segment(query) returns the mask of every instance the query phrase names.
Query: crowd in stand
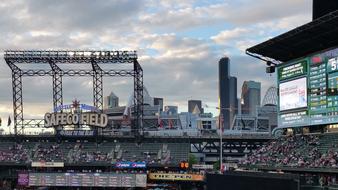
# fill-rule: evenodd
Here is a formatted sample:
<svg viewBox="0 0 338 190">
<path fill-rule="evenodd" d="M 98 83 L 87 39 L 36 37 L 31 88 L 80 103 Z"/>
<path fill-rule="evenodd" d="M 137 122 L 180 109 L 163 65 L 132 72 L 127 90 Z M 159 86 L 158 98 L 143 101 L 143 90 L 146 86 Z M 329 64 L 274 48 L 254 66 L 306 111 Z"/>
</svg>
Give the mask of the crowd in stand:
<svg viewBox="0 0 338 190">
<path fill-rule="evenodd" d="M 94 151 L 85 151 L 84 146 L 84 145 L 80 143 L 77 143 L 70 152 L 68 156 L 70 160 L 68 161 L 73 162 L 83 162 L 87 163 L 96 162 L 110 162 L 112 161 L 112 157 L 109 156 L 109 153 L 103 152 L 101 150 L 97 149 Z"/>
<path fill-rule="evenodd" d="M 14 143 L 9 147 L 0 147 L 0 162 L 8 162 L 29 163 L 33 161 L 38 162 L 56 162 L 79 163 L 91 163 L 104 162 L 108 163 L 129 161 L 136 162 L 145 162 L 148 164 L 166 164 L 170 163 L 173 158 L 170 154 L 170 150 L 165 150 L 160 149 L 159 152 L 161 153 L 159 158 L 158 153 L 152 152 L 144 152 L 140 153 L 141 155 L 136 154 L 127 158 L 123 155 L 130 155 L 134 153 L 124 150 L 120 147 L 117 151 L 113 146 L 109 151 L 101 149 L 99 145 L 95 143 L 90 144 L 82 143 L 71 143 L 64 145 L 64 144 L 40 142 L 41 143 Z"/>
<path fill-rule="evenodd" d="M 34 154 L 34 161 L 42 161 L 49 162 L 58 161 L 62 161 L 64 160 L 64 156 L 59 144 L 53 144 L 49 146 L 45 147 L 42 144 L 38 144 Z"/>
<path fill-rule="evenodd" d="M 13 144 L 13 146 L 9 147 L 8 150 L 1 150 L 0 153 L 0 162 L 28 162 L 30 161 L 29 157 L 29 153 L 27 149 L 24 149 L 22 145 L 20 144 Z"/>
<path fill-rule="evenodd" d="M 256 150 L 243 161 L 242 160 L 242 164 L 251 165 L 261 165 L 283 167 L 300 167 L 315 168 L 324 167 L 337 168 L 338 154 L 337 148 L 334 143 L 329 149 L 320 151 L 319 148 L 321 144 L 319 136 L 313 135 L 300 135 L 298 136 L 286 136 L 276 139 Z"/>
</svg>

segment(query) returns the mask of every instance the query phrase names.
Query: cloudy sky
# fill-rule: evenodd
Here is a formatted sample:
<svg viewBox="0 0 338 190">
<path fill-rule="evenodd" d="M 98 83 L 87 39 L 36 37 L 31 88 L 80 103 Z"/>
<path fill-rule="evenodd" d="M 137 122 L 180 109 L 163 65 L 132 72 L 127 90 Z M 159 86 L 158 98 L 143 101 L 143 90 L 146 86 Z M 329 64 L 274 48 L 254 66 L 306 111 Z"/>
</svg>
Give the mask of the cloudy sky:
<svg viewBox="0 0 338 190">
<path fill-rule="evenodd" d="M 1 58 L 5 49 L 65 49 L 90 50 L 94 49 L 103 50 L 137 50 L 140 62 L 144 71 L 144 83 L 151 96 L 164 98 L 164 105 L 178 105 L 180 111 L 187 111 L 187 99 L 199 99 L 210 107 L 205 110 L 214 112 L 218 101 L 218 60 L 225 55 L 231 58 L 231 75 L 238 77 L 238 94 L 244 80 L 253 80 L 262 82 L 262 97 L 268 87 L 275 84 L 275 76 L 265 75 L 265 64 L 244 54 L 245 49 L 310 21 L 312 8 L 312 0 L 199 0 L 103 0 L 1 0 L 0 5 L 0 44 Z M 49 77 L 23 78 L 24 88 L 24 118 L 31 118 L 41 117 L 44 113 L 52 110 L 52 83 Z M 64 103 L 70 103 L 75 97 L 83 103 L 92 104 L 92 83 L 91 78 L 74 79 L 65 77 L 63 82 L 64 88 Z M 12 114 L 12 91 L 10 70 L 2 57 L 0 63 L 0 117 L 7 121 L 8 116 Z M 131 78 L 105 79 L 104 88 L 104 96 L 112 90 L 120 97 L 122 104 L 126 101 L 133 88 Z"/>
</svg>

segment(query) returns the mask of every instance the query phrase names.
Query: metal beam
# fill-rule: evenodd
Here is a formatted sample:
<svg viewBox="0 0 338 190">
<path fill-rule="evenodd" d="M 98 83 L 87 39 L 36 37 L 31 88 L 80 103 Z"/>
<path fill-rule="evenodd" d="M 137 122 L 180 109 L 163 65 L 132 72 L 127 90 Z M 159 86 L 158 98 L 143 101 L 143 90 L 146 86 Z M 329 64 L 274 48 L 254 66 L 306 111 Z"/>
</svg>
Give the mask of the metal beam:
<svg viewBox="0 0 338 190">
<path fill-rule="evenodd" d="M 107 77 L 116 77 L 135 76 L 135 74 L 134 70 L 128 70 L 125 69 L 121 70 L 103 70 L 102 72 L 102 76 Z M 71 70 L 61 70 L 58 74 L 61 76 L 94 76 L 94 71 L 92 70 L 86 70 L 80 69 L 82 70 L 69 69 Z M 27 69 L 29 70 L 22 70 L 22 76 L 53 76 L 54 72 L 53 70 L 43 70 L 39 69 L 37 70 L 31 69 Z"/>
<path fill-rule="evenodd" d="M 97 109 L 102 110 L 103 108 L 103 77 L 102 79 L 103 73 L 102 75 L 103 71 L 102 70 L 96 62 L 95 60 L 92 60 L 92 67 L 94 72 L 93 73 L 93 94 L 94 98 L 93 101 L 94 107 L 99 108 Z"/>
<path fill-rule="evenodd" d="M 51 66 L 53 73 L 52 71 L 53 83 L 53 106 L 54 110 L 58 107 L 63 105 L 63 101 L 62 84 L 62 70 L 57 66 L 53 60 L 50 60 L 50 68 Z M 60 110 L 61 112 L 63 111 L 61 110 Z"/>
<path fill-rule="evenodd" d="M 14 128 L 14 132 L 16 136 L 18 133 L 18 126 L 21 126 L 21 130 L 23 134 L 23 108 L 22 89 L 22 72 L 20 68 L 16 66 L 13 62 L 9 61 L 6 61 L 9 67 L 11 68 L 12 72 L 12 82 L 13 100 L 13 104 Z"/>
<path fill-rule="evenodd" d="M 143 71 L 140 65 L 137 61 L 138 60 L 134 60 L 134 69 L 135 73 L 134 80 L 134 108 L 136 108 L 136 110 L 134 112 L 135 116 L 134 127 L 137 136 L 142 135 L 143 133 L 143 88 Z"/>
<path fill-rule="evenodd" d="M 50 60 L 60 63 L 85 63 L 83 62 L 91 63 L 92 60 L 102 63 L 132 63 L 137 57 L 136 51 L 30 51 L 10 50 L 6 50 L 4 55 L 5 59 L 19 63 L 35 63 L 40 64 L 45 63 L 49 63 Z"/>
</svg>

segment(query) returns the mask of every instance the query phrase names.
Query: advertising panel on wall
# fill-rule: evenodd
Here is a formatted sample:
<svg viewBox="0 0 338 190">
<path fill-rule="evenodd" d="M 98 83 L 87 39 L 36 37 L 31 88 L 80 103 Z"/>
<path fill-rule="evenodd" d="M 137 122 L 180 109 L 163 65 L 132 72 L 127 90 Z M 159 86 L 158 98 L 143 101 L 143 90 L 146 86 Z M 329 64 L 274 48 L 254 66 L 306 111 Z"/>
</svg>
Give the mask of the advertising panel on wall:
<svg viewBox="0 0 338 190">
<path fill-rule="evenodd" d="M 119 162 L 115 163 L 115 167 L 118 168 L 146 168 L 146 162 L 134 162 L 127 161 L 123 162 Z"/>
<path fill-rule="evenodd" d="M 106 173 L 29 173 L 29 186 L 57 186 L 80 187 L 146 187 L 147 181 L 147 174 L 128 174 Z"/>
<path fill-rule="evenodd" d="M 278 80 L 279 94 L 278 125 L 280 127 L 289 127 L 306 126 L 326 124 L 337 123 L 338 121 L 338 48 L 333 48 L 335 49 L 328 50 L 307 56 L 295 61 L 291 61 L 280 66 L 278 66 Z"/>
<path fill-rule="evenodd" d="M 22 171 L 18 172 L 18 185 L 23 186 L 28 186 L 29 182 L 29 176 L 28 172 L 23 171 L 21 172 Z"/>
<path fill-rule="evenodd" d="M 204 176 L 199 174 L 189 174 L 171 173 L 149 173 L 149 179 L 154 180 L 161 180 L 178 181 L 202 181 L 204 180 Z"/>
<path fill-rule="evenodd" d="M 31 167 L 64 167 L 64 163 L 62 162 L 48 162 L 40 161 L 38 162 L 31 162 Z"/>
<path fill-rule="evenodd" d="M 307 82 L 305 77 L 303 78 L 297 79 L 290 81 L 282 83 L 280 83 L 279 88 L 280 107 L 280 111 L 281 111 L 300 108 L 305 107 L 307 107 Z"/>
</svg>

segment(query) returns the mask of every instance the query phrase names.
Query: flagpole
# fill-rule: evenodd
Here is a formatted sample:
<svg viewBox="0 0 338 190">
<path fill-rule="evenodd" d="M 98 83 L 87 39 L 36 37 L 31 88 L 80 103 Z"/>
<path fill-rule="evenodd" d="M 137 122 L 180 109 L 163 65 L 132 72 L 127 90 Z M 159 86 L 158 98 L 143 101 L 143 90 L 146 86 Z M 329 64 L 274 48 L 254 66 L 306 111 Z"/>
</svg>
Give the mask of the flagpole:
<svg viewBox="0 0 338 190">
<path fill-rule="evenodd" d="M 223 160 L 222 162 L 223 157 L 222 156 L 223 152 L 222 145 L 222 140 L 223 126 L 221 126 L 222 125 L 221 118 L 219 118 L 219 122 L 221 125 L 220 124 L 220 172 L 223 173 Z M 221 113 L 219 117 L 222 117 L 222 115 Z"/>
<path fill-rule="evenodd" d="M 223 145 L 222 147 L 223 143 L 222 139 L 223 133 L 223 117 L 222 110 L 223 110 L 226 108 L 216 107 L 217 110 L 218 108 L 220 112 L 219 113 L 218 124 L 219 122 L 219 128 L 220 142 L 220 146 L 219 144 L 220 150 L 220 170 L 219 170 L 222 175 L 223 171 Z"/>
</svg>

